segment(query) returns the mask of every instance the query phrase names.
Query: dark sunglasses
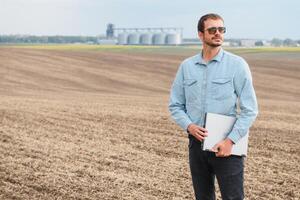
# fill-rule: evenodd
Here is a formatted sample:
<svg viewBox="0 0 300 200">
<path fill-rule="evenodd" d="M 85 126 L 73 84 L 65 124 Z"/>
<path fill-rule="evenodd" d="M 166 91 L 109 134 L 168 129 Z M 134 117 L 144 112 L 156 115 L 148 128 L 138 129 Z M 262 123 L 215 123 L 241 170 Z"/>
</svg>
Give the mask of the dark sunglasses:
<svg viewBox="0 0 300 200">
<path fill-rule="evenodd" d="M 217 31 L 218 29 L 219 33 L 221 33 L 222 34 L 226 32 L 226 28 L 224 27 L 211 27 L 207 29 L 205 30 L 207 30 L 209 34 L 215 34 Z"/>
</svg>

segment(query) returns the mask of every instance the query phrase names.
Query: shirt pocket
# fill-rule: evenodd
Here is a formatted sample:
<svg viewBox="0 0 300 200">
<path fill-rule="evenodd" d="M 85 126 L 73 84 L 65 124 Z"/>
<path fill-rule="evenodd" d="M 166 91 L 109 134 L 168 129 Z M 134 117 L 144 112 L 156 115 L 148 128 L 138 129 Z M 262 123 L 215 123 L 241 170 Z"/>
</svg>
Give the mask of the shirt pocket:
<svg viewBox="0 0 300 200">
<path fill-rule="evenodd" d="M 197 86 L 197 80 L 193 79 L 185 79 L 183 82 L 184 89 L 185 91 L 185 95 L 187 103 L 191 103 L 195 101 L 197 98 L 197 89 L 196 84 Z"/>
<path fill-rule="evenodd" d="M 232 78 L 217 78 L 212 80 L 212 97 L 215 99 L 219 100 L 226 99 L 231 97 L 234 91 L 233 87 Z"/>
</svg>

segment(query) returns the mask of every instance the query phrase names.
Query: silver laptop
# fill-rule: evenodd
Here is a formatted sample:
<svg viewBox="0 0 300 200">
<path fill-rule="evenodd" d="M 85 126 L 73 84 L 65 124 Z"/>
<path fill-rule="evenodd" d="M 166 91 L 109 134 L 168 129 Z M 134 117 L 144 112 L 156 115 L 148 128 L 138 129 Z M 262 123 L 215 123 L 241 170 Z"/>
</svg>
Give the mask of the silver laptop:
<svg viewBox="0 0 300 200">
<path fill-rule="evenodd" d="M 226 138 L 232 129 L 235 123 L 237 118 L 235 117 L 218 114 L 210 113 L 206 113 L 205 127 L 208 131 L 208 135 L 205 139 L 203 143 L 203 150 L 211 151 L 215 144 L 216 144 Z M 248 140 L 249 132 L 243 137 L 235 144 L 233 146 L 231 154 L 234 155 L 243 156 L 247 156 L 248 142 Z"/>
</svg>

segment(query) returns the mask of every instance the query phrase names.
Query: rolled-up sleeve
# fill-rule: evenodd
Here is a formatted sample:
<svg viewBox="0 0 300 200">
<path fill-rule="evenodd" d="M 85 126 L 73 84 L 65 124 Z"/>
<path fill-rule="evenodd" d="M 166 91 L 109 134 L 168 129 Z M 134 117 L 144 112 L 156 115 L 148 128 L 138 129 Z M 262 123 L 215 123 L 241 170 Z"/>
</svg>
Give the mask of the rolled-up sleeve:
<svg viewBox="0 0 300 200">
<path fill-rule="evenodd" d="M 237 120 L 234 125 L 232 131 L 229 133 L 228 138 L 232 140 L 236 144 L 242 137 L 246 135 L 249 130 L 249 129 L 255 120 L 258 114 L 258 109 L 257 100 L 254 88 L 253 86 L 251 73 L 248 64 L 243 60 L 241 61 L 240 62 L 240 66 L 237 71 L 237 72 L 234 77 L 234 85 L 237 96 L 238 95 L 240 110 L 240 115 L 239 115 Z"/>
<path fill-rule="evenodd" d="M 172 85 L 171 90 L 169 102 L 169 110 L 171 114 L 172 119 L 183 129 L 187 131 L 188 126 L 193 122 L 191 120 L 186 113 L 186 102 L 183 84 L 184 77 L 183 76 L 183 65 L 180 65 L 179 69 L 178 70 L 174 81 Z"/>
</svg>

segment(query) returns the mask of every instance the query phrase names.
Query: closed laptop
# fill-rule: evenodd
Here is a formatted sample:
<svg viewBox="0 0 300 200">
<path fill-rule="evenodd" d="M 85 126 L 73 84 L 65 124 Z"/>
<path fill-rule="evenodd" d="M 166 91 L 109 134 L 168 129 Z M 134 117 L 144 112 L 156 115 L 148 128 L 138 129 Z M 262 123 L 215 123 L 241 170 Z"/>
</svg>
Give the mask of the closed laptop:
<svg viewBox="0 0 300 200">
<path fill-rule="evenodd" d="M 206 113 L 205 126 L 205 127 L 208 131 L 208 135 L 205 139 L 203 143 L 203 150 L 211 151 L 215 144 L 216 144 L 226 138 L 231 131 L 237 119 L 236 117 L 228 116 L 219 114 L 211 113 Z M 235 144 L 233 146 L 231 154 L 234 155 L 243 156 L 247 156 L 248 142 L 248 140 L 249 132 L 243 137 Z"/>
</svg>

